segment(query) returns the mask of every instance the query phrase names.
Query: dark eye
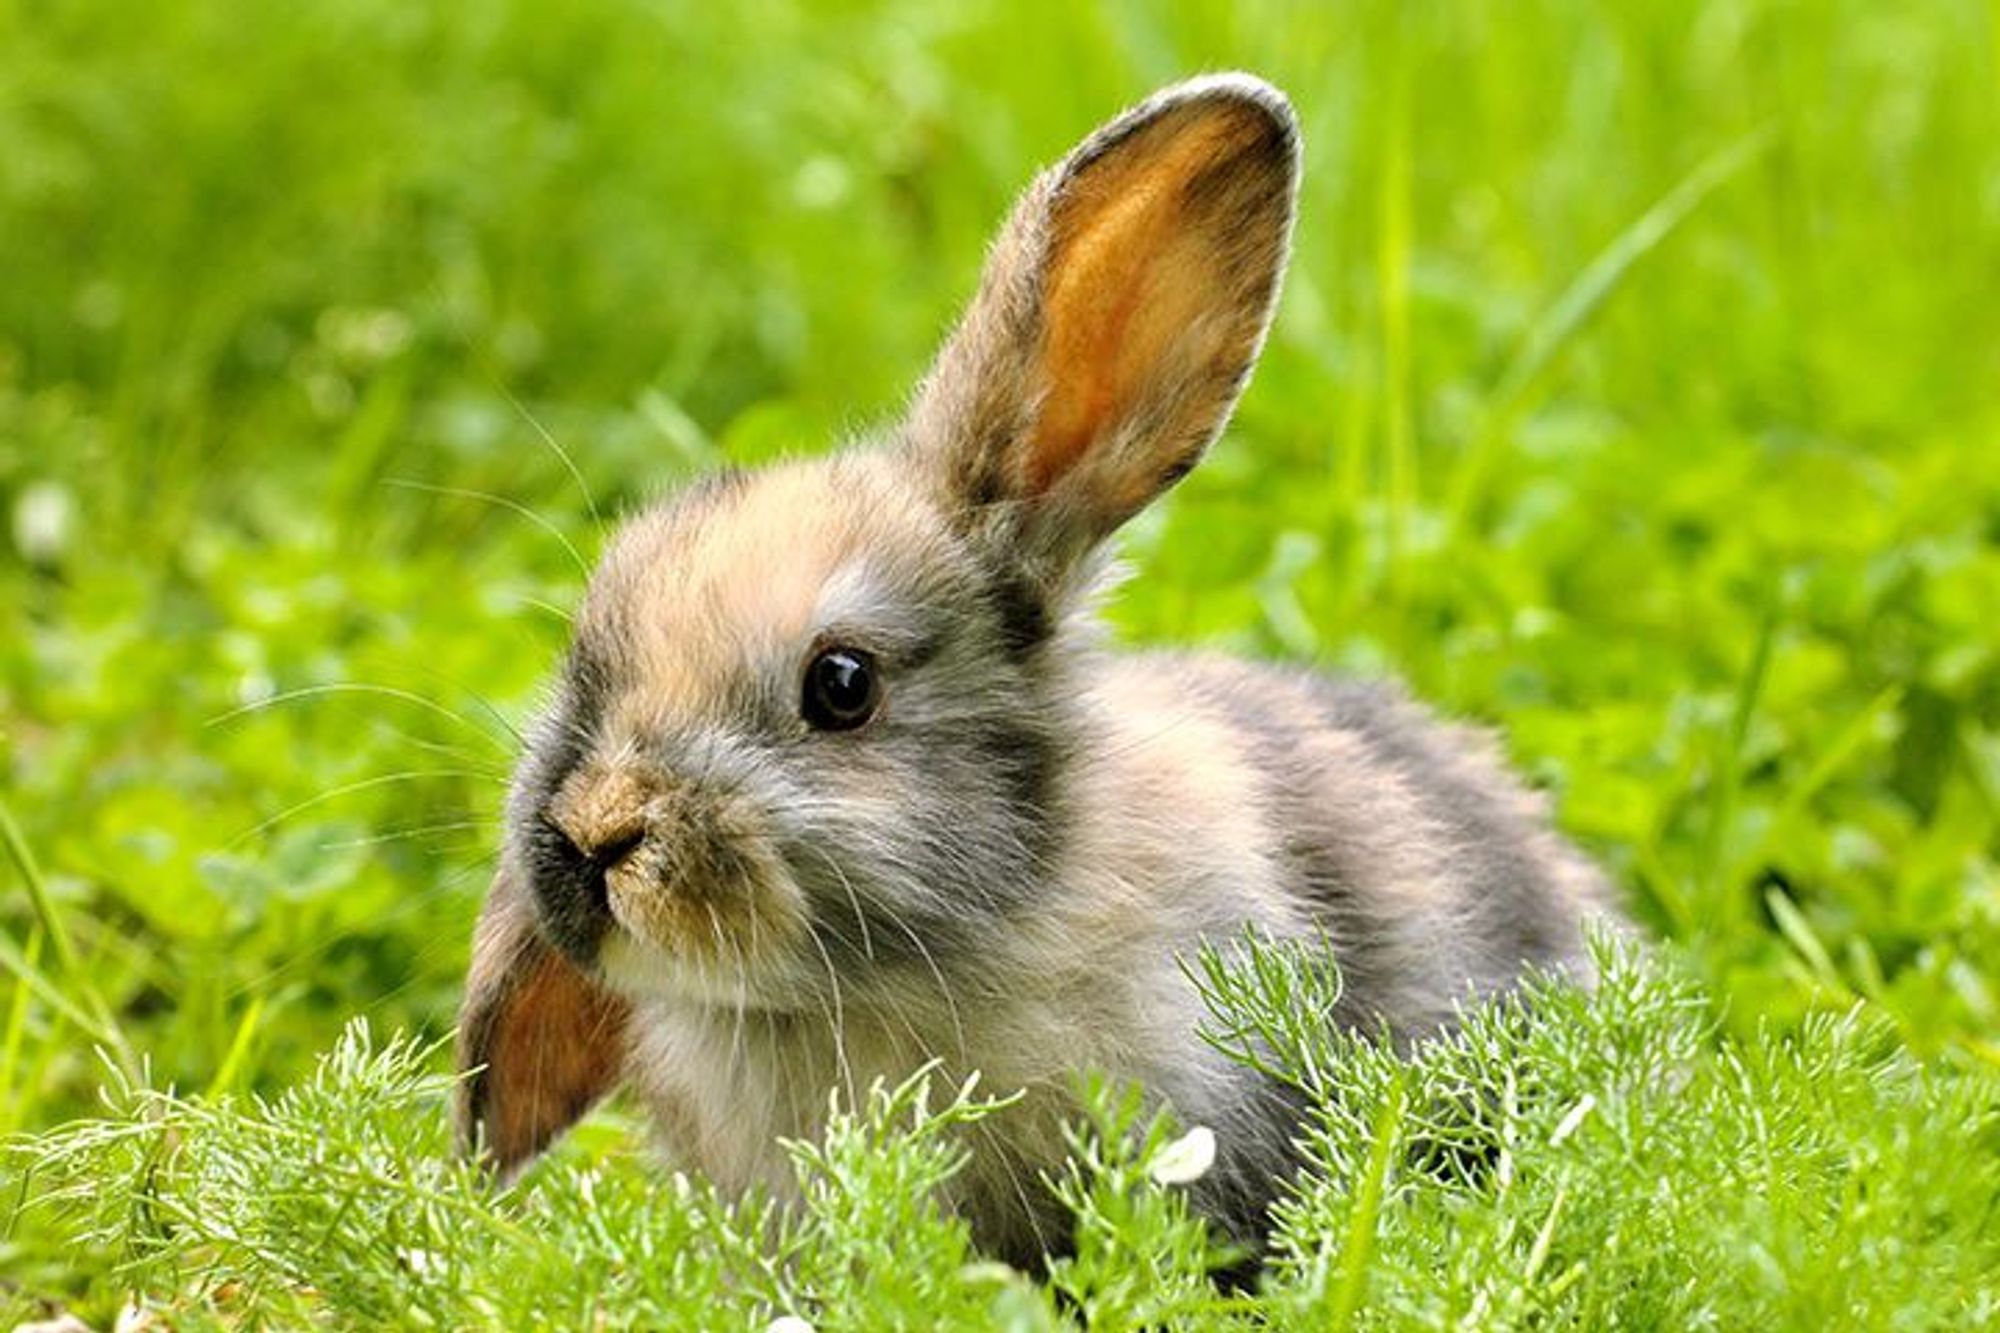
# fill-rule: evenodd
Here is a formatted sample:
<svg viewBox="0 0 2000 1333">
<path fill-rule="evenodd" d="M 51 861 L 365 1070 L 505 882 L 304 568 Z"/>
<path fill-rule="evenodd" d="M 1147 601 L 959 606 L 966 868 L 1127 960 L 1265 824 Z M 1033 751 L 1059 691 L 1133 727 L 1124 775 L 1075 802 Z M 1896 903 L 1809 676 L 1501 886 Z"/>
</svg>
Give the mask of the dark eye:
<svg viewBox="0 0 2000 1333">
<path fill-rule="evenodd" d="M 863 650 L 835 646 L 819 653 L 808 665 L 805 676 L 801 709 L 803 718 L 816 729 L 833 731 L 853 729 L 865 724 L 873 714 L 880 700 L 880 684 L 873 657 Z"/>
</svg>

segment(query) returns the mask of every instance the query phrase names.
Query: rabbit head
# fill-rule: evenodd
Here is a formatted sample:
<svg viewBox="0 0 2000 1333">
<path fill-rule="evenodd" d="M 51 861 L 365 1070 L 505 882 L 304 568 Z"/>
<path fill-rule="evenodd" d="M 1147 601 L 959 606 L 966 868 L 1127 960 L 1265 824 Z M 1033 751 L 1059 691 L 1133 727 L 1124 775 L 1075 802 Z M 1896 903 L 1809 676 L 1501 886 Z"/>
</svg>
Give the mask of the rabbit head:
<svg viewBox="0 0 2000 1333">
<path fill-rule="evenodd" d="M 1030 186 L 993 244 L 977 294 L 894 430 L 826 458 L 712 478 L 629 523 L 612 543 L 587 589 L 552 704 L 531 738 L 512 791 L 499 873 L 478 932 L 461 1029 L 462 1122 L 504 1166 L 531 1156 L 618 1079 L 633 998 L 653 994 L 812 1015 L 972 974 L 993 941 L 1053 890 L 1041 870 L 1075 812 L 1064 804 L 1073 681 L 1090 663 L 1090 593 L 1105 538 L 1188 471 L 1222 427 L 1250 372 L 1270 317 L 1289 239 L 1297 170 L 1296 124 L 1280 93 L 1247 76 L 1214 76 L 1176 86 L 1111 122 Z"/>
</svg>

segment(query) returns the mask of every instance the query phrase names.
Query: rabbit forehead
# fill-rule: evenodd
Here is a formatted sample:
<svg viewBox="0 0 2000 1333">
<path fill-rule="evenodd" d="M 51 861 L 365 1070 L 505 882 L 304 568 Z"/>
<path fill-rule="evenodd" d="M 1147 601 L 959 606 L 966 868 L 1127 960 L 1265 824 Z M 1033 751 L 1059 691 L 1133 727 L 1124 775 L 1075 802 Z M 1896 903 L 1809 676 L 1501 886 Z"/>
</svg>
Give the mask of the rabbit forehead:
<svg viewBox="0 0 2000 1333">
<path fill-rule="evenodd" d="M 635 519 L 614 540 L 591 583 L 577 622 L 577 645 L 625 684 L 624 708 L 642 713 L 699 713 L 725 705 L 749 665 L 795 664 L 822 633 L 857 627 L 896 638 L 916 634 L 927 595 L 953 564 L 950 535 L 934 507 L 873 454 L 857 454 L 719 477 Z"/>
</svg>

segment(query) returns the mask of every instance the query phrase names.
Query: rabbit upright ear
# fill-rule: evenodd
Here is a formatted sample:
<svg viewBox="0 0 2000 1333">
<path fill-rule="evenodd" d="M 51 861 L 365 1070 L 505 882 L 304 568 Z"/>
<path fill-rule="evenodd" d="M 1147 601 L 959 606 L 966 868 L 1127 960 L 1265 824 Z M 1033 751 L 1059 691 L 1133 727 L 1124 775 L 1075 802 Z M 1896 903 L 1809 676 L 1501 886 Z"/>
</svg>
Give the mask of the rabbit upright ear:
<svg viewBox="0 0 2000 1333">
<path fill-rule="evenodd" d="M 485 1153 L 503 1173 L 510 1172 L 540 1152 L 615 1086 L 624 1065 L 627 1003 L 585 975 L 542 937 L 535 924 L 533 904 L 516 874 L 504 867 L 497 876 L 478 923 L 458 1034 L 457 1063 L 462 1076 L 458 1091 L 457 1124 L 461 1149 Z"/>
<path fill-rule="evenodd" d="M 1247 378 L 1270 320 L 1289 241 L 1300 149 L 1294 115 L 1281 92 L 1247 75 L 1199 78 L 1167 89 L 1103 127 L 1029 188 L 995 241 L 976 297 L 916 395 L 908 430 L 913 445 L 943 467 L 953 503 L 977 512 L 996 502 L 1009 504 L 1033 562 L 1068 564 L 1190 470 L 1223 426 Z"/>
</svg>

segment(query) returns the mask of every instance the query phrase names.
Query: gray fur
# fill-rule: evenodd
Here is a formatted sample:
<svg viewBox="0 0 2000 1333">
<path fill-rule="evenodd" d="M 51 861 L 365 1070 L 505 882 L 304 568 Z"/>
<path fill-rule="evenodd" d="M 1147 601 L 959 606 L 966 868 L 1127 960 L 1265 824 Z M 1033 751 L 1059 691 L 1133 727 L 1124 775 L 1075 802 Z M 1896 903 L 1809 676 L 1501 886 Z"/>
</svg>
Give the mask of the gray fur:
<svg viewBox="0 0 2000 1333">
<path fill-rule="evenodd" d="M 609 1066 L 651 1107 L 666 1152 L 729 1188 L 789 1183 L 779 1139 L 816 1134 L 832 1088 L 850 1100 L 931 1060 L 1027 1099 L 983 1128 L 954 1199 L 990 1249 L 1022 1264 L 1064 1244 L 1064 1224 L 1038 1179 L 1059 1167 L 1077 1072 L 1097 1068 L 1217 1131 L 1220 1159 L 1191 1196 L 1228 1233 L 1253 1240 L 1292 1157 L 1297 1101 L 1199 1042 L 1200 1005 L 1180 961 L 1251 926 L 1277 938 L 1329 936 L 1348 982 L 1338 1020 L 1414 1036 L 1447 1021 L 1460 998 L 1509 987 L 1527 964 L 1580 966 L 1580 921 L 1605 905 L 1602 885 L 1480 735 L 1440 723 L 1394 690 L 1213 658 L 1108 651 L 1095 618 L 1109 533 L 1184 474 L 1222 427 L 1265 335 L 1289 238 L 1298 162 L 1297 128 L 1281 94 L 1241 75 L 1174 87 L 1111 123 L 1031 186 L 995 245 L 979 293 L 896 431 L 840 455 L 708 485 L 629 524 L 592 580 L 557 699 L 517 775 L 501 875 L 467 997 L 465 1062 L 490 1065 L 466 1111 L 474 1131 L 516 1099 L 577 1113 L 610 1085 Z M 800 716 L 801 671 L 829 643 L 872 653 L 885 683 L 879 712 L 855 731 L 816 731 Z M 585 1006 L 619 1058 L 562 1062 L 574 1085 L 548 1089 L 485 1034 L 579 1029 L 513 1003 Z M 503 1166 L 538 1148 L 550 1127 L 520 1116 Z M 537 985 L 512 984 L 517 959 L 535 959 Z"/>
</svg>

